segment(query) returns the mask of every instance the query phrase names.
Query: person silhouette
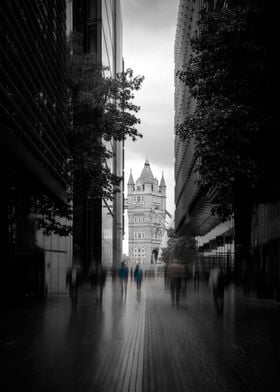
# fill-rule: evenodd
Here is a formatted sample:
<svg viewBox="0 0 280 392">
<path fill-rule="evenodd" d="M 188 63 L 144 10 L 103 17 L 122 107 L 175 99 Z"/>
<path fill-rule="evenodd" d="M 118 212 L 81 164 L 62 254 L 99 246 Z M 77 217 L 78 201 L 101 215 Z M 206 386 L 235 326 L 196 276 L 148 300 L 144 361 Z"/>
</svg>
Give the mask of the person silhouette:
<svg viewBox="0 0 280 392">
<path fill-rule="evenodd" d="M 79 265 L 75 264 L 73 266 L 68 269 L 66 276 L 66 288 L 69 287 L 69 295 L 71 299 L 72 305 L 73 306 L 77 306 L 78 296 L 78 292 L 81 281 L 81 269 Z"/>
<path fill-rule="evenodd" d="M 139 264 L 137 264 L 135 269 L 134 272 L 134 278 L 136 282 L 137 290 L 140 290 L 141 289 L 141 285 L 143 276 L 143 272 L 142 269 L 141 269 Z"/>
<path fill-rule="evenodd" d="M 125 293 L 127 292 L 128 273 L 128 268 L 123 261 L 118 269 L 118 276 L 120 281 L 121 287 L 121 291 Z"/>
<path fill-rule="evenodd" d="M 212 291 L 214 303 L 215 308 L 218 316 L 222 316 L 224 311 L 224 301 L 225 279 L 225 275 L 223 269 L 219 267 L 216 267 L 211 270 L 209 278 L 209 287 Z"/>
<path fill-rule="evenodd" d="M 184 266 L 176 262 L 173 262 L 167 266 L 167 277 L 171 294 L 172 305 L 176 302 L 177 306 L 178 305 L 180 300 L 180 296 L 182 284 L 182 280 L 185 276 Z"/>
</svg>

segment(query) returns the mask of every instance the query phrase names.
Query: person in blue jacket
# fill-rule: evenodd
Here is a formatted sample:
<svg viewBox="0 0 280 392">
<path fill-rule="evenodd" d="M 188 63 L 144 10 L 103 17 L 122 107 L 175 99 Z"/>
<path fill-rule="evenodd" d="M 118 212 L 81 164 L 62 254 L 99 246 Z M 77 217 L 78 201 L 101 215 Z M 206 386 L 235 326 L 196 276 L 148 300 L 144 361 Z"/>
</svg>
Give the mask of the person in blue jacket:
<svg viewBox="0 0 280 392">
<path fill-rule="evenodd" d="M 128 268 L 123 261 L 118 269 L 118 276 L 120 281 L 121 287 L 121 291 L 126 293 L 127 289 L 128 275 L 129 273 Z"/>
<path fill-rule="evenodd" d="M 134 272 L 134 278 L 136 282 L 137 290 L 140 290 L 141 289 L 141 285 L 143 276 L 143 272 L 142 269 L 141 269 L 139 264 L 137 264 L 137 265 Z"/>
</svg>

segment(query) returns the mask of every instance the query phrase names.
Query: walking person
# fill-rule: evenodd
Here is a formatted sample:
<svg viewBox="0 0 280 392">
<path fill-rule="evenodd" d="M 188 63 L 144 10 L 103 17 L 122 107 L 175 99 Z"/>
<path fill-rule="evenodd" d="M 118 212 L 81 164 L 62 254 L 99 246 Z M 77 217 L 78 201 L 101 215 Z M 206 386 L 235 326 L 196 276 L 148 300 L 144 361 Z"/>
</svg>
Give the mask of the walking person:
<svg viewBox="0 0 280 392">
<path fill-rule="evenodd" d="M 99 298 L 100 302 L 102 302 L 103 296 L 103 292 L 106 280 L 107 275 L 107 271 L 105 267 L 101 265 L 99 265 L 98 278 L 99 294 Z"/>
<path fill-rule="evenodd" d="M 199 265 L 195 262 L 194 266 L 193 267 L 193 277 L 194 291 L 199 291 L 199 287 L 200 277 Z"/>
<path fill-rule="evenodd" d="M 80 266 L 78 265 L 74 265 L 68 269 L 66 276 L 66 288 L 69 287 L 69 295 L 71 299 L 72 305 L 73 306 L 77 306 L 79 286 L 81 282 L 81 275 Z"/>
<path fill-rule="evenodd" d="M 118 269 L 118 275 L 121 286 L 121 292 L 126 294 L 127 290 L 128 274 L 128 268 L 123 261 Z"/>
<path fill-rule="evenodd" d="M 225 276 L 222 268 L 218 267 L 216 267 L 211 270 L 209 278 L 209 289 L 212 290 L 214 305 L 218 316 L 222 316 L 223 315 L 224 307 L 224 300 L 225 280 Z"/>
<path fill-rule="evenodd" d="M 115 265 L 113 264 L 111 268 L 112 283 L 113 282 L 115 282 L 115 279 L 117 274 L 117 270 Z"/>
<path fill-rule="evenodd" d="M 93 262 L 90 267 L 89 273 L 90 279 L 91 290 L 96 292 L 97 288 L 98 280 L 98 266 L 97 262 Z"/>
<path fill-rule="evenodd" d="M 137 265 L 134 272 L 134 278 L 136 282 L 137 290 L 140 290 L 141 289 L 141 285 L 143 276 L 143 272 L 142 269 L 141 269 L 139 264 L 137 264 Z"/>
<path fill-rule="evenodd" d="M 185 272 L 185 268 L 180 264 L 176 262 L 172 262 L 174 263 L 169 264 L 167 270 L 167 277 L 171 294 L 171 298 L 172 304 L 179 304 L 182 284 L 182 279 L 186 276 Z"/>
</svg>

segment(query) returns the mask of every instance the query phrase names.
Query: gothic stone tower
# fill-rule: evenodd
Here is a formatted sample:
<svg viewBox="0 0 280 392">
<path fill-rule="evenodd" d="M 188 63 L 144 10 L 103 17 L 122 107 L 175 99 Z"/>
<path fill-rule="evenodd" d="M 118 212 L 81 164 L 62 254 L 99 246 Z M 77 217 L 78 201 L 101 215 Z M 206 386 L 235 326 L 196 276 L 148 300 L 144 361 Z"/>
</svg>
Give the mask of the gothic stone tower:
<svg viewBox="0 0 280 392">
<path fill-rule="evenodd" d="M 144 264 L 148 264 L 156 262 L 159 247 L 164 229 L 164 223 L 166 215 L 166 186 L 163 174 L 161 180 L 160 185 L 158 185 L 158 181 L 153 175 L 148 160 L 146 160 L 141 174 L 135 184 L 131 171 L 128 183 L 128 210 L 129 246 L 129 256 L 132 263 L 140 262 Z"/>
</svg>

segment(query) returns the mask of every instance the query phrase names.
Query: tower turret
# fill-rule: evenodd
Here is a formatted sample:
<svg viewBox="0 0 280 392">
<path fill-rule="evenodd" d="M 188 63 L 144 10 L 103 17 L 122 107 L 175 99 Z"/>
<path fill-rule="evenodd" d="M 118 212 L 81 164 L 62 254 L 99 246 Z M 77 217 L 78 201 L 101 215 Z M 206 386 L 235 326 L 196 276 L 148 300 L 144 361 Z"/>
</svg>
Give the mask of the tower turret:
<svg viewBox="0 0 280 392">
<path fill-rule="evenodd" d="M 159 191 L 163 194 L 165 195 L 166 193 L 166 183 L 164 178 L 164 174 L 162 171 L 162 177 L 160 182 Z"/>
<path fill-rule="evenodd" d="M 128 188 L 128 193 L 132 193 L 134 191 L 135 187 L 135 183 L 133 179 L 132 173 L 132 169 L 130 169 L 130 176 L 127 184 Z"/>
</svg>

